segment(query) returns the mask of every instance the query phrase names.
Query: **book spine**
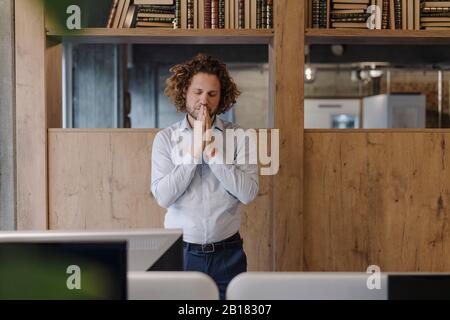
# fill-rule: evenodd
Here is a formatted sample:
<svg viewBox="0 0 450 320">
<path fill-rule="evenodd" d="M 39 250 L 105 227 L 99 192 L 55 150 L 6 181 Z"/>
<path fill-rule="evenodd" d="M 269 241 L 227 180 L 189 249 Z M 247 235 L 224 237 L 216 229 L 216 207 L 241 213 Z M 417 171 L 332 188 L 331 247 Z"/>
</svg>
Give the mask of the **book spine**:
<svg viewBox="0 0 450 320">
<path fill-rule="evenodd" d="M 267 29 L 269 29 L 273 28 L 273 0 L 267 0 L 267 9 L 266 7 L 267 15 L 267 26 L 266 24 Z"/>
<path fill-rule="evenodd" d="M 267 0 L 262 0 L 262 4 L 261 21 L 261 27 L 262 29 L 266 29 L 268 27 L 266 26 L 267 20 Z"/>
<path fill-rule="evenodd" d="M 119 1 L 120 0 L 114 0 L 112 5 L 111 7 L 110 14 L 108 18 L 107 24 L 107 28 L 112 28 L 112 26 L 115 14 L 116 14 Z"/>
<path fill-rule="evenodd" d="M 238 23 L 239 29 L 245 29 L 245 0 L 239 0 L 238 5 L 239 5 L 238 10 Z"/>
<path fill-rule="evenodd" d="M 389 0 L 383 0 L 382 15 L 382 29 L 389 29 L 389 18 L 388 20 L 389 12 Z"/>
<path fill-rule="evenodd" d="M 395 16 L 395 29 L 402 29 L 402 15 L 401 4 L 401 0 L 395 0 L 394 4 Z"/>
<path fill-rule="evenodd" d="M 326 28 L 327 26 L 327 0 L 320 0 L 320 4 L 319 9 L 320 7 L 319 22 L 319 28 Z"/>
<path fill-rule="evenodd" d="M 443 12 L 441 13 L 421 13 L 421 18 L 432 17 L 449 17 L 450 19 L 450 12 Z"/>
<path fill-rule="evenodd" d="M 256 27 L 257 29 L 261 29 L 262 27 L 262 0 L 257 0 L 256 15 Z"/>
<path fill-rule="evenodd" d="M 219 20 L 218 22 L 219 16 L 219 0 L 212 0 L 211 3 L 211 28 L 213 29 L 217 29 L 219 26 Z"/>
<path fill-rule="evenodd" d="M 320 28 L 320 0 L 313 0 L 312 7 L 312 27 L 315 28 Z"/>
<path fill-rule="evenodd" d="M 211 10 L 212 8 L 212 0 L 205 0 L 204 3 L 204 14 L 205 18 L 204 23 L 204 28 L 207 29 L 211 29 L 211 22 L 212 14 Z"/>
<path fill-rule="evenodd" d="M 362 17 L 348 17 L 346 18 L 333 18 L 332 17 L 331 22 L 365 22 L 368 20 Z"/>
<path fill-rule="evenodd" d="M 224 29 L 225 27 L 225 0 L 219 0 L 219 6 L 218 19 L 218 23 L 219 29 Z"/>
<path fill-rule="evenodd" d="M 421 11 L 423 13 L 441 13 L 450 12 L 450 7 L 436 7 L 434 8 L 422 8 Z"/>
<path fill-rule="evenodd" d="M 168 5 L 162 6 L 164 5 L 135 5 L 138 9 L 139 12 L 149 12 L 153 13 L 156 12 L 173 13 L 176 9 L 177 4 L 176 4 L 178 0 L 175 0 L 175 5 L 171 6 L 166 6 Z"/>
<path fill-rule="evenodd" d="M 176 0 L 175 7 L 176 24 L 176 28 L 180 29 L 181 27 L 181 0 Z"/>
<path fill-rule="evenodd" d="M 187 3 L 187 28 L 189 29 L 193 29 L 194 27 L 194 0 L 188 0 Z"/>
<path fill-rule="evenodd" d="M 173 21 L 173 19 L 172 18 L 156 17 L 138 17 L 137 20 L 139 22 L 168 22 L 172 23 Z"/>
</svg>

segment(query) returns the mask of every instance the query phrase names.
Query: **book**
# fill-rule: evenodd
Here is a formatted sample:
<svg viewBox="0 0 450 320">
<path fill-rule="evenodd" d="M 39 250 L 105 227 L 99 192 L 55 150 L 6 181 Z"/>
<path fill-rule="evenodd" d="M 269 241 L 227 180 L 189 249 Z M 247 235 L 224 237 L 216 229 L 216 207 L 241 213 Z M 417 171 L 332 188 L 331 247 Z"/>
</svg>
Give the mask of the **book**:
<svg viewBox="0 0 450 320">
<path fill-rule="evenodd" d="M 402 29 L 402 15 L 401 4 L 401 0 L 394 0 L 395 24 L 395 29 L 400 30 L 398 29 Z"/>
<path fill-rule="evenodd" d="M 250 9 L 251 10 L 250 25 L 251 29 L 257 29 L 257 0 L 251 0 Z"/>
<path fill-rule="evenodd" d="M 130 7 L 130 0 L 125 0 L 125 3 L 122 12 L 119 22 L 118 28 L 123 28 L 125 19 L 128 11 L 129 5 Z"/>
<path fill-rule="evenodd" d="M 395 30 L 395 9 L 394 0 L 389 0 L 389 26 L 391 30 Z"/>
<path fill-rule="evenodd" d="M 389 0 L 383 0 L 382 15 L 382 29 L 388 29 L 389 27 L 389 21 L 388 17 L 389 13 Z"/>
<path fill-rule="evenodd" d="M 407 30 L 414 30 L 414 0 L 410 0 L 408 1 L 407 2 L 407 21 L 408 23 Z"/>
<path fill-rule="evenodd" d="M 367 25 L 364 21 L 364 23 L 356 22 L 332 22 L 331 25 L 334 28 L 352 28 L 367 29 Z"/>
<path fill-rule="evenodd" d="M 425 27 L 422 29 L 427 30 L 449 30 L 450 28 L 450 27 Z"/>
<path fill-rule="evenodd" d="M 205 1 L 203 0 L 198 0 L 198 28 L 201 29 L 205 29 Z"/>
<path fill-rule="evenodd" d="M 194 29 L 194 0 L 187 0 L 187 29 Z"/>
<path fill-rule="evenodd" d="M 367 4 L 367 5 L 369 4 L 369 0 L 333 0 L 333 3 L 337 3 L 354 4 Z"/>
<path fill-rule="evenodd" d="M 420 30 L 420 4 L 421 0 L 413 0 L 413 26 L 412 30 Z"/>
<path fill-rule="evenodd" d="M 251 14 L 250 9 L 250 0 L 244 0 L 245 2 L 244 16 L 245 20 L 245 29 L 250 29 L 250 18 Z M 268 4 L 269 6 L 269 2 L 268 0 Z"/>
<path fill-rule="evenodd" d="M 211 12 L 212 0 L 204 0 L 204 28 L 207 29 L 211 29 Z"/>
<path fill-rule="evenodd" d="M 172 23 L 158 22 L 143 22 L 139 21 L 136 23 L 136 27 L 151 27 L 168 28 L 172 28 L 173 24 Z"/>
<path fill-rule="evenodd" d="M 422 17 L 421 19 L 421 23 L 428 22 L 446 22 L 450 21 L 450 16 L 445 16 L 447 17 Z"/>
<path fill-rule="evenodd" d="M 174 4 L 174 0 L 134 0 L 134 5 L 172 5 Z"/>
<path fill-rule="evenodd" d="M 218 24 L 219 16 L 219 1 L 217 0 L 211 0 L 211 27 L 212 29 L 216 29 L 220 26 Z"/>
<path fill-rule="evenodd" d="M 173 18 L 155 17 L 137 17 L 136 21 L 139 22 L 168 22 L 172 23 L 174 19 Z"/>
<path fill-rule="evenodd" d="M 181 0 L 181 12 L 180 17 L 181 15 L 181 29 L 186 29 L 188 28 L 187 21 L 187 0 Z"/>
<path fill-rule="evenodd" d="M 181 27 L 181 0 L 176 0 L 175 10 L 176 22 L 176 28 L 180 29 Z"/>
<path fill-rule="evenodd" d="M 312 5 L 312 27 L 315 28 L 320 28 L 320 0 L 313 0 Z M 262 28 L 262 21 L 260 27 Z M 262 6 L 262 2 L 261 0 L 261 4 Z M 261 12 L 261 16 L 262 18 L 262 14 Z M 262 11 L 262 8 L 261 9 Z"/>
<path fill-rule="evenodd" d="M 146 13 L 138 12 L 137 15 L 138 18 L 168 18 L 175 19 L 176 17 L 177 16 L 173 13 Z M 136 7 L 135 5 L 134 7 Z"/>
<path fill-rule="evenodd" d="M 193 0 L 193 28 L 198 29 L 198 0 Z"/>
<path fill-rule="evenodd" d="M 261 27 L 262 29 L 266 29 L 267 27 L 267 0 L 262 0 L 262 5 L 261 3 L 262 8 L 261 19 Z M 323 0 L 318 0 L 318 4 L 319 3 Z M 318 8 L 319 10 L 319 7 Z"/>
<path fill-rule="evenodd" d="M 446 7 L 450 7 L 450 1 L 425 1 L 427 2 L 422 2 L 422 8 L 433 8 Z"/>
<path fill-rule="evenodd" d="M 424 27 L 450 27 L 450 19 L 449 21 L 445 21 L 431 22 L 423 22 L 421 25 Z"/>
<path fill-rule="evenodd" d="M 225 29 L 230 29 L 230 0 L 225 0 Z"/>
<path fill-rule="evenodd" d="M 347 4 L 337 3 L 332 7 L 335 9 L 365 9 L 369 6 L 366 4 Z"/>
<path fill-rule="evenodd" d="M 218 11 L 218 25 L 219 29 L 224 29 L 225 27 L 225 0 L 219 0 Z"/>
<path fill-rule="evenodd" d="M 107 28 L 112 28 L 114 17 L 116 13 L 119 2 L 119 0 L 114 0 L 111 7 L 110 12 L 107 23 Z"/>
<path fill-rule="evenodd" d="M 119 0 L 118 4 L 114 18 L 112 25 L 112 28 L 118 28 L 119 26 L 120 17 L 121 17 L 124 5 L 125 5 L 125 0 Z"/>
<path fill-rule="evenodd" d="M 406 4 L 407 4 L 406 0 L 402 0 L 402 30 L 407 30 L 408 28 L 408 16 Z"/>
<path fill-rule="evenodd" d="M 233 0 L 229 0 L 230 4 L 230 20 L 229 25 L 230 23 L 230 29 L 235 29 L 235 13 L 234 15 L 235 9 L 235 1 Z"/>
<path fill-rule="evenodd" d="M 362 9 L 356 10 L 347 10 L 343 9 L 345 10 L 333 10 L 332 13 L 337 14 L 345 14 L 362 13 L 366 13 L 366 10 Z"/>
<path fill-rule="evenodd" d="M 238 25 L 239 29 L 244 29 L 245 27 L 245 0 L 238 0 Z"/>
<path fill-rule="evenodd" d="M 125 18 L 123 28 L 134 28 L 137 20 L 137 16 L 138 10 L 136 6 L 134 5 L 130 5 L 127 13 Z"/>
</svg>

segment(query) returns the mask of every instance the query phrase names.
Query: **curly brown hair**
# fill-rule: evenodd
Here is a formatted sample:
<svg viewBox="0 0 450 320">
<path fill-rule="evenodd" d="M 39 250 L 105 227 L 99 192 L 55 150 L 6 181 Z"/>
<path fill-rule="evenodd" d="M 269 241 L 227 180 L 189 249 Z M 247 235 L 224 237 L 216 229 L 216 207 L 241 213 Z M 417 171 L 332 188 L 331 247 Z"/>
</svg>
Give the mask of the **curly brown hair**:
<svg viewBox="0 0 450 320">
<path fill-rule="evenodd" d="M 195 58 L 184 63 L 173 66 L 169 71 L 173 74 L 166 81 L 165 95 L 169 97 L 171 101 L 176 107 L 178 112 L 186 112 L 186 93 L 189 86 L 194 75 L 201 73 L 205 73 L 215 75 L 219 78 L 221 89 L 221 96 L 217 113 L 220 114 L 229 110 L 236 102 L 237 97 L 241 94 L 229 73 L 226 66 L 223 62 L 201 53 L 200 53 L 195 56 Z"/>
</svg>

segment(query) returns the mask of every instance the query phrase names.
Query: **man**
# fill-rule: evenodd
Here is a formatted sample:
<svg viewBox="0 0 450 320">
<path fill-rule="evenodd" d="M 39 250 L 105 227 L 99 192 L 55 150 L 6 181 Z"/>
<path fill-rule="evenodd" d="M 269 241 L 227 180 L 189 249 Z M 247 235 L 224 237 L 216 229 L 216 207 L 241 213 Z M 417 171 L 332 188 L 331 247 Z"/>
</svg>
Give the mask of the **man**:
<svg viewBox="0 0 450 320">
<path fill-rule="evenodd" d="M 242 240 L 239 233 L 240 220 L 239 203 L 248 204 L 257 196 L 259 185 L 257 164 L 240 164 L 236 161 L 225 163 L 223 152 L 232 152 L 232 160 L 248 156 L 249 149 L 242 143 L 225 150 L 217 142 L 226 139 L 226 131 L 237 129 L 233 124 L 220 119 L 216 116 L 225 112 L 232 107 L 240 93 L 223 63 L 208 56 L 199 53 L 194 59 L 169 69 L 173 74 L 166 82 L 165 94 L 169 97 L 179 111 L 187 113 L 184 119 L 161 131 L 157 134 L 153 143 L 151 189 L 154 196 L 159 205 L 167 209 L 164 224 L 166 228 L 182 228 L 184 244 L 184 270 L 189 271 L 198 271 L 206 273 L 212 277 L 218 285 L 221 299 L 225 298 L 227 284 L 238 274 L 247 270 L 247 262 Z M 189 147 L 183 149 L 182 162 L 177 159 L 180 144 L 179 137 L 187 138 Z M 200 129 L 200 136 L 195 134 Z"/>
</svg>

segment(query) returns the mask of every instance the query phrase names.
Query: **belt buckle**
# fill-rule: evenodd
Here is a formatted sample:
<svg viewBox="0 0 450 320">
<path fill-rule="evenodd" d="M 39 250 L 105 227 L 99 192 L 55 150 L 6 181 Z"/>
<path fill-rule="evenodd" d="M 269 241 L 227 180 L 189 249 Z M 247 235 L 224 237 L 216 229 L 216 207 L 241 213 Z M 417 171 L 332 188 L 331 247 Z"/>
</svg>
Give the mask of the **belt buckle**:
<svg viewBox="0 0 450 320">
<path fill-rule="evenodd" d="M 210 243 L 212 244 L 202 244 L 201 246 L 203 254 L 204 253 L 211 253 L 215 252 L 215 248 L 214 243 Z M 212 250 L 205 250 L 205 248 L 209 247 L 207 246 L 211 246 L 212 248 Z"/>
</svg>

